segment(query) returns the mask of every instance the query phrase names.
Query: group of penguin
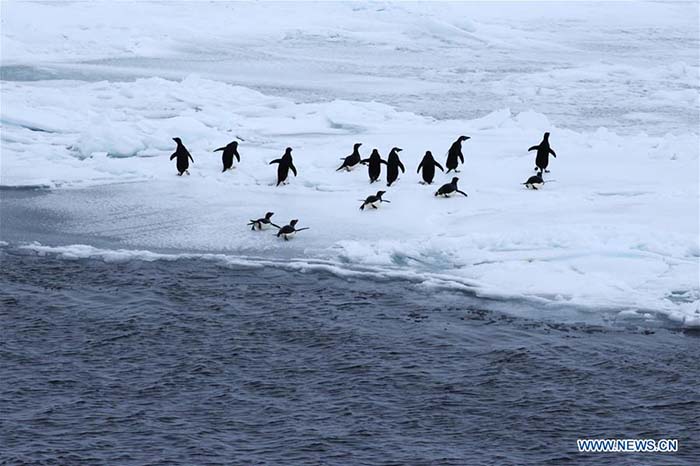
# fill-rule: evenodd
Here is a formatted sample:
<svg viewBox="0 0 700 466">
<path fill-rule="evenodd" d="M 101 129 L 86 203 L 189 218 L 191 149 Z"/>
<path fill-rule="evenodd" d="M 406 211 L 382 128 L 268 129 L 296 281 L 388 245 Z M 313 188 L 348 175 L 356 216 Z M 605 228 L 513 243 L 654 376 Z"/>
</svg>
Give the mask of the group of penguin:
<svg viewBox="0 0 700 466">
<path fill-rule="evenodd" d="M 392 148 L 386 160 L 382 159 L 376 147 L 367 159 L 362 159 L 359 150 L 363 143 L 355 143 L 352 154 L 342 158 L 343 162 L 335 171 L 347 170 L 348 172 L 359 165 L 367 165 L 370 183 L 378 182 L 382 164 L 387 165 L 387 186 L 391 186 L 398 178 L 400 169 L 405 174 L 405 168 L 398 155 L 403 149 L 396 147 Z M 535 168 L 536 174 L 523 183 L 527 189 L 537 190 L 545 184 L 543 173 L 549 173 L 548 167 L 550 154 L 556 158 L 556 154 L 549 144 L 549 132 L 545 132 L 542 142 L 529 148 L 527 152 L 536 150 Z M 278 229 L 277 236 L 287 240 L 298 232 L 309 228 L 296 228 L 299 219 L 292 219 L 289 224 L 281 227 L 271 221 L 274 212 L 267 212 L 265 217 L 253 220 L 248 223 L 252 230 L 261 230 L 271 226 Z M 293 163 L 292 148 L 287 147 L 282 157 L 271 161 L 270 165 L 277 164 L 277 185 L 286 184 L 290 169 L 297 177 L 297 170 Z M 195 161 L 179 137 L 173 138 L 177 145 L 176 150 L 171 156 L 170 160 L 176 159 L 177 175 L 189 174 L 189 163 Z M 432 184 L 436 167 L 445 172 L 444 168 L 436 161 L 430 151 L 426 151 L 417 169 L 417 173 L 422 173 L 422 184 Z M 462 153 L 462 143 L 471 137 L 461 135 L 450 147 L 445 165 L 449 174 L 451 171 L 458 172 L 459 163 L 464 163 L 464 157 Z M 225 146 L 218 148 L 214 152 L 222 151 L 223 172 L 232 168 L 234 157 L 239 163 L 238 141 L 234 141 Z M 433 195 L 448 197 L 456 192 L 466 197 L 466 193 L 458 189 L 459 177 L 453 177 L 451 181 L 441 186 Z M 386 191 L 381 190 L 361 201 L 360 211 L 369 206 L 376 209 L 378 204 L 391 202 L 382 198 Z"/>
</svg>

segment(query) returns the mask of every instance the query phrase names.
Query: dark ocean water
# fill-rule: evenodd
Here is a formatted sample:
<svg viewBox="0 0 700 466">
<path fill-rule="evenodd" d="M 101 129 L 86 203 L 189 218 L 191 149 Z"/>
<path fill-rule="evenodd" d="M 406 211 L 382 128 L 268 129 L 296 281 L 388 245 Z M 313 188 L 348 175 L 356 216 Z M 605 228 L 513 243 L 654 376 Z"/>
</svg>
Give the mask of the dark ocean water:
<svg viewBox="0 0 700 466">
<path fill-rule="evenodd" d="M 673 328 L 610 327 L 520 319 L 488 310 L 488 303 L 462 294 L 421 290 L 409 283 L 340 278 L 331 274 L 292 272 L 274 268 L 234 268 L 204 260 L 107 263 L 95 260 L 69 260 L 7 248 L 0 249 L 0 409 L 0 464 L 95 465 L 197 464 L 286 465 L 315 464 L 429 464 L 444 465 L 571 464 L 700 465 L 700 337 Z M 677 454 L 578 454 L 576 438 L 679 438 L 680 450 Z"/>
</svg>

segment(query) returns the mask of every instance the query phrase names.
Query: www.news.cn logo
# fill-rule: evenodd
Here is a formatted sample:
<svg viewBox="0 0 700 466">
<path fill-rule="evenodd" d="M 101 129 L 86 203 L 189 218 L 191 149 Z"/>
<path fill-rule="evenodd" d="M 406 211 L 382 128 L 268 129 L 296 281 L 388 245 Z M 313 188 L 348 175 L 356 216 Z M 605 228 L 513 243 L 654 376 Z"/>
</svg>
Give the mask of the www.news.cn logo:
<svg viewBox="0 0 700 466">
<path fill-rule="evenodd" d="M 679 444 L 677 439 L 662 439 L 658 440 L 648 439 L 578 439 L 577 444 L 579 452 L 600 453 L 611 452 L 634 453 L 640 452 L 645 453 L 668 453 L 677 452 Z"/>
</svg>

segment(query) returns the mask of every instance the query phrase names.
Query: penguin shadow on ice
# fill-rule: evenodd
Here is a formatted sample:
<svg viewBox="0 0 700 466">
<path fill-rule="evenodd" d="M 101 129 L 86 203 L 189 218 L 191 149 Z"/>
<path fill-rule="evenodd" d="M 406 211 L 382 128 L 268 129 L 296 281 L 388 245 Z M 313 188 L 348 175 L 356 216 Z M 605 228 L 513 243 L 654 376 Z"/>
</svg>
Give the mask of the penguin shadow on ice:
<svg viewBox="0 0 700 466">
<path fill-rule="evenodd" d="M 184 145 L 179 137 L 173 138 L 177 145 L 175 152 L 170 156 L 170 160 L 176 159 L 176 167 L 178 172 L 178 176 L 182 176 L 184 172 L 184 174 L 190 175 L 188 170 L 190 159 L 194 163 L 192 156 Z"/>
<path fill-rule="evenodd" d="M 374 209 L 377 209 L 379 204 L 384 203 L 389 203 L 391 202 L 382 198 L 386 191 L 379 190 L 376 194 L 368 196 L 366 199 L 359 201 L 363 203 L 360 207 L 360 210 L 365 210 L 365 206 L 370 206 Z"/>
<path fill-rule="evenodd" d="M 292 152 L 292 147 L 287 147 L 284 154 L 281 158 L 273 160 L 268 164 L 278 164 L 277 173 L 277 181 L 276 186 L 279 186 L 281 184 L 287 184 L 287 181 L 289 170 L 293 171 L 295 178 L 297 175 L 297 170 L 293 163 Z"/>
</svg>

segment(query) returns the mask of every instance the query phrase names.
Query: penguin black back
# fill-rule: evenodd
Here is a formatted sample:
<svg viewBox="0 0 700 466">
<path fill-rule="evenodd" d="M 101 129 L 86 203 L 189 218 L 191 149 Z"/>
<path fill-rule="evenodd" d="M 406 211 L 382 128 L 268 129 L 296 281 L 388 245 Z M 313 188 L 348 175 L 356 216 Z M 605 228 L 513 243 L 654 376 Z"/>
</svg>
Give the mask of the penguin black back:
<svg viewBox="0 0 700 466">
<path fill-rule="evenodd" d="M 382 163 L 386 165 L 388 163 L 382 159 L 376 147 L 372 152 L 369 158 L 362 160 L 361 163 L 368 164 L 368 172 L 370 180 L 370 184 L 378 180 L 381 172 L 381 165 Z"/>
<path fill-rule="evenodd" d="M 342 159 L 343 161 L 340 167 L 335 170 L 339 171 L 345 169 L 349 171 L 361 162 L 361 157 L 359 152 L 359 148 L 363 143 L 354 143 L 353 150 L 352 154 Z"/>
<path fill-rule="evenodd" d="M 453 177 L 451 182 L 443 185 L 435 192 L 435 196 L 439 196 L 441 195 L 447 197 L 453 193 L 456 192 L 468 197 L 466 193 L 458 189 L 458 185 L 459 177 Z"/>
<path fill-rule="evenodd" d="M 234 156 L 240 164 L 240 156 L 237 149 L 238 147 L 238 141 L 233 141 L 227 145 L 214 150 L 214 152 L 223 151 L 222 158 L 223 168 L 222 173 L 232 168 Z"/>
<path fill-rule="evenodd" d="M 457 167 L 458 169 L 459 162 L 464 163 L 464 158 L 462 152 L 462 142 L 470 139 L 470 137 L 464 136 L 460 136 L 451 146 L 448 152 L 447 160 L 445 165 L 447 169 L 447 173 L 453 170 L 458 173 Z"/>
<path fill-rule="evenodd" d="M 417 173 L 422 170 L 422 177 L 425 184 L 431 184 L 434 178 L 435 172 L 435 167 L 437 167 L 444 172 L 443 168 L 433 157 L 431 151 L 426 151 L 424 156 L 418 167 Z"/>
<path fill-rule="evenodd" d="M 399 172 L 399 168 L 403 174 L 405 172 L 405 168 L 399 158 L 398 152 L 402 151 L 402 149 L 397 147 L 393 147 L 388 156 L 387 165 L 387 186 L 391 186 L 398 178 Z"/>
<path fill-rule="evenodd" d="M 296 177 L 297 175 L 297 171 L 293 163 L 292 154 L 291 156 L 292 149 L 291 147 L 287 147 L 284 154 L 280 159 L 276 159 L 270 162 L 270 165 L 276 163 L 278 164 L 277 177 L 277 187 L 281 184 L 287 179 L 290 168 Z"/>
<path fill-rule="evenodd" d="M 530 147 L 527 151 L 537 150 L 535 163 L 536 165 L 535 170 L 543 171 L 548 173 L 549 171 L 547 169 L 549 161 L 549 156 L 550 154 L 556 158 L 556 154 L 553 149 L 551 149 L 549 142 L 549 132 L 545 132 L 541 143 L 537 145 Z"/>
<path fill-rule="evenodd" d="M 172 138 L 177 143 L 176 151 L 170 156 L 170 160 L 176 157 L 176 165 L 178 172 L 178 176 L 180 176 L 184 173 L 189 174 L 188 168 L 190 159 L 194 164 L 194 161 L 191 155 L 184 145 L 179 137 Z"/>
</svg>

